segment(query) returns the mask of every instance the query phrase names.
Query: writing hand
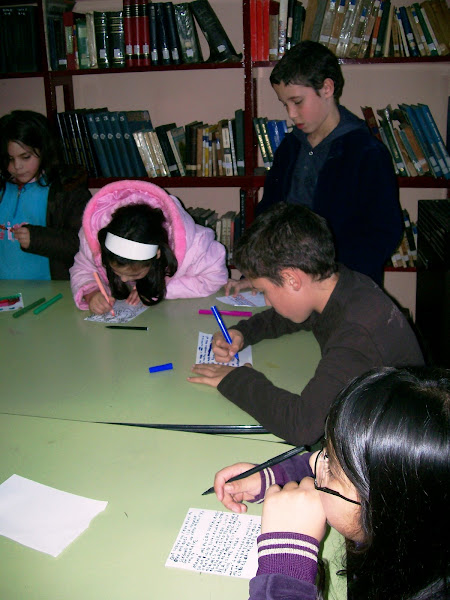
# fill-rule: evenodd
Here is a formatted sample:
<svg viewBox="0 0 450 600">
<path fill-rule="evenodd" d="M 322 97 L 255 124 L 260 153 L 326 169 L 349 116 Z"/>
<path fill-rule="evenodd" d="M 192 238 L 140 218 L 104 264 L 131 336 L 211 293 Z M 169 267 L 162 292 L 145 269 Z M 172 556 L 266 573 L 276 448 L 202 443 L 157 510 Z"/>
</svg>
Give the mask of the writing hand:
<svg viewBox="0 0 450 600">
<path fill-rule="evenodd" d="M 234 512 L 243 513 L 247 511 L 247 506 L 242 502 L 247 501 L 253 501 L 255 497 L 259 495 L 261 490 L 261 476 L 259 472 L 240 480 L 229 483 L 226 483 L 229 479 L 246 471 L 255 466 L 254 464 L 246 463 L 236 463 L 236 464 L 226 467 L 216 473 L 214 483 L 214 488 L 218 499 L 225 507 Z"/>
<path fill-rule="evenodd" d="M 306 477 L 298 485 L 295 481 L 287 483 L 282 489 L 277 485 L 272 486 L 266 491 L 263 509 L 261 528 L 261 533 L 282 532 L 292 532 L 311 536 L 320 542 L 324 537 L 326 529 L 326 519 L 319 493 L 314 487 L 313 478 Z"/>
<path fill-rule="evenodd" d="M 15 238 L 23 249 L 28 249 L 30 245 L 31 238 L 30 237 L 30 231 L 27 227 L 21 226 L 17 226 L 19 227 L 13 228 L 13 233 Z"/>
<path fill-rule="evenodd" d="M 99 290 L 88 293 L 84 297 L 89 306 L 89 309 L 92 313 L 100 315 L 110 312 L 116 300 L 111 296 L 109 296 L 109 304 L 106 300 L 102 294 Z"/>
<path fill-rule="evenodd" d="M 232 328 L 229 333 L 232 343 L 231 345 L 226 341 L 221 331 L 215 333 L 212 340 L 212 350 L 216 361 L 226 363 L 234 359 L 236 354 L 243 348 L 244 340 L 242 333 Z"/>
</svg>

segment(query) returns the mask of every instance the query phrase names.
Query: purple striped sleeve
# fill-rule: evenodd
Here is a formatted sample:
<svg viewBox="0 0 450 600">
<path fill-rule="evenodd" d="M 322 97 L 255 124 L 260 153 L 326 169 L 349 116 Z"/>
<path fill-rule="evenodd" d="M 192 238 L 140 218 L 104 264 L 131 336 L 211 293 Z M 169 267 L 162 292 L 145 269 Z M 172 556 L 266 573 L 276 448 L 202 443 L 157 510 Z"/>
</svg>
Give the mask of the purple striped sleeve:
<svg viewBox="0 0 450 600">
<path fill-rule="evenodd" d="M 316 539 L 306 535 L 289 532 L 270 532 L 272 533 L 262 534 L 258 537 L 258 568 L 257 575 L 279 573 L 304 581 L 314 583 L 317 572 L 317 557 L 319 549 L 319 544 Z"/>
<path fill-rule="evenodd" d="M 309 459 L 312 453 L 309 452 L 297 455 L 261 472 L 261 490 L 259 495 L 252 501 L 259 503 L 263 501 L 267 490 L 272 484 L 277 484 L 283 487 L 288 481 L 295 481 L 299 482 L 306 477 L 314 477 L 309 463 Z"/>
</svg>

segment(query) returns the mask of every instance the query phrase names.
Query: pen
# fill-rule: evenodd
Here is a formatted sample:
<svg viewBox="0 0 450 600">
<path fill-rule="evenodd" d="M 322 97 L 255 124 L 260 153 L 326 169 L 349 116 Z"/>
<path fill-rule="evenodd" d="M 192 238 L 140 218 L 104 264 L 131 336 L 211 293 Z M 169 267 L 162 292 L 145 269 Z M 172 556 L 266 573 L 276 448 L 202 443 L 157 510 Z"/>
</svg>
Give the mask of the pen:
<svg viewBox="0 0 450 600">
<path fill-rule="evenodd" d="M 147 331 L 148 329 L 148 327 L 142 326 L 125 326 L 111 325 L 107 325 L 106 328 L 110 329 L 114 329 L 133 330 L 143 330 Z"/>
<path fill-rule="evenodd" d="M 224 323 L 216 306 L 211 306 L 211 310 L 215 317 L 225 339 L 230 345 L 232 344 L 232 340 Z M 238 353 L 236 353 L 235 356 L 238 360 Z"/>
<path fill-rule="evenodd" d="M 29 305 L 23 308 L 22 308 L 15 312 L 13 312 L 13 318 L 17 318 L 21 316 L 30 310 L 41 304 L 45 301 L 45 297 L 43 297 Z"/>
<path fill-rule="evenodd" d="M 104 287 L 97 272 L 93 272 L 93 275 L 99 287 L 100 291 L 110 306 L 110 302 L 108 296 Z M 115 313 L 112 307 L 110 312 L 112 316 L 115 316 Z"/>
<path fill-rule="evenodd" d="M 223 315 L 240 317 L 240 316 L 244 317 L 248 317 L 252 316 L 252 312 L 246 311 L 237 311 L 229 310 L 231 311 L 222 310 L 221 313 Z M 210 315 L 214 313 L 210 310 L 199 309 L 198 314 L 206 315 Z"/>
<path fill-rule="evenodd" d="M 149 366 L 149 371 L 150 373 L 154 373 L 173 369 L 173 364 L 171 363 L 165 363 L 167 364 L 158 365 L 150 367 Z"/>
<path fill-rule="evenodd" d="M 275 465 L 305 450 L 304 446 L 300 446 L 291 449 L 256 466 L 240 474 L 229 479 L 226 483 L 236 481 L 248 477 L 265 469 Z M 211 487 L 201 495 L 206 495 L 214 493 L 214 487 Z"/>
<path fill-rule="evenodd" d="M 59 293 L 52 298 L 50 299 L 46 302 L 37 307 L 33 312 L 33 314 L 38 314 L 44 310 L 63 297 L 62 293 Z"/>
</svg>

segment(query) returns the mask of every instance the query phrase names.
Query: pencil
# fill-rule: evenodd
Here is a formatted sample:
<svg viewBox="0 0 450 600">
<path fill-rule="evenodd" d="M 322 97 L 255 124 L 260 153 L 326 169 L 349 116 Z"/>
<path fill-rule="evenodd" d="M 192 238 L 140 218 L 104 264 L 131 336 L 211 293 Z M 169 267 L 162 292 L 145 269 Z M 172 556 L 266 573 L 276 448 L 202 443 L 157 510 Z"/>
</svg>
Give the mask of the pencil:
<svg viewBox="0 0 450 600">
<path fill-rule="evenodd" d="M 231 310 L 229 311 L 225 310 L 221 310 L 221 315 L 235 316 L 240 317 L 238 316 L 248 317 L 252 316 L 252 312 L 246 311 L 235 311 Z M 213 314 L 212 310 L 200 309 L 199 309 L 198 313 L 202 315 L 211 315 Z"/>
<path fill-rule="evenodd" d="M 250 469 L 240 474 L 229 479 L 226 483 L 228 483 L 246 478 L 265 469 L 275 465 L 305 450 L 304 446 L 302 446 L 293 448 L 288 451 L 270 459 L 265 462 Z M 202 495 L 206 495 L 214 493 L 214 487 L 209 488 L 209 489 L 202 493 Z"/>
<path fill-rule="evenodd" d="M 93 272 L 93 275 L 99 287 L 101 293 L 108 303 L 110 306 L 110 303 L 109 298 L 103 285 L 97 272 Z M 112 307 L 110 312 L 112 316 L 115 316 L 115 313 Z"/>
<path fill-rule="evenodd" d="M 43 304 L 42 304 L 36 308 L 33 312 L 33 314 L 37 315 L 38 314 L 44 310 L 63 297 L 63 293 L 59 293 L 53 297 Z"/>
<path fill-rule="evenodd" d="M 43 297 L 29 305 L 24 307 L 13 313 L 13 318 L 17 318 L 28 312 L 28 311 L 45 302 L 45 297 Z"/>
<path fill-rule="evenodd" d="M 133 326 L 107 325 L 106 328 L 111 329 L 133 330 L 143 330 L 147 331 L 148 329 L 148 327 L 144 326 Z"/>
</svg>

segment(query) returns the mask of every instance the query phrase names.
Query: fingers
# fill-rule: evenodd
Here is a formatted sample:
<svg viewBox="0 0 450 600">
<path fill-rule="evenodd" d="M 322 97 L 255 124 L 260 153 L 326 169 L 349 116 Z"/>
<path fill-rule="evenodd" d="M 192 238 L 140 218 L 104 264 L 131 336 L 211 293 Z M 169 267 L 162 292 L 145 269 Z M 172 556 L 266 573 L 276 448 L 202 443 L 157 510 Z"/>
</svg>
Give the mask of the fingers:
<svg viewBox="0 0 450 600">
<path fill-rule="evenodd" d="M 238 463 L 223 469 L 216 474 L 214 482 L 214 488 L 218 499 L 230 510 L 239 513 L 247 512 L 247 507 L 242 502 L 246 500 L 252 500 L 260 493 L 261 487 L 261 477 L 259 473 L 234 482 L 227 482 L 232 478 L 243 473 L 255 465 L 248 463 Z"/>
</svg>

